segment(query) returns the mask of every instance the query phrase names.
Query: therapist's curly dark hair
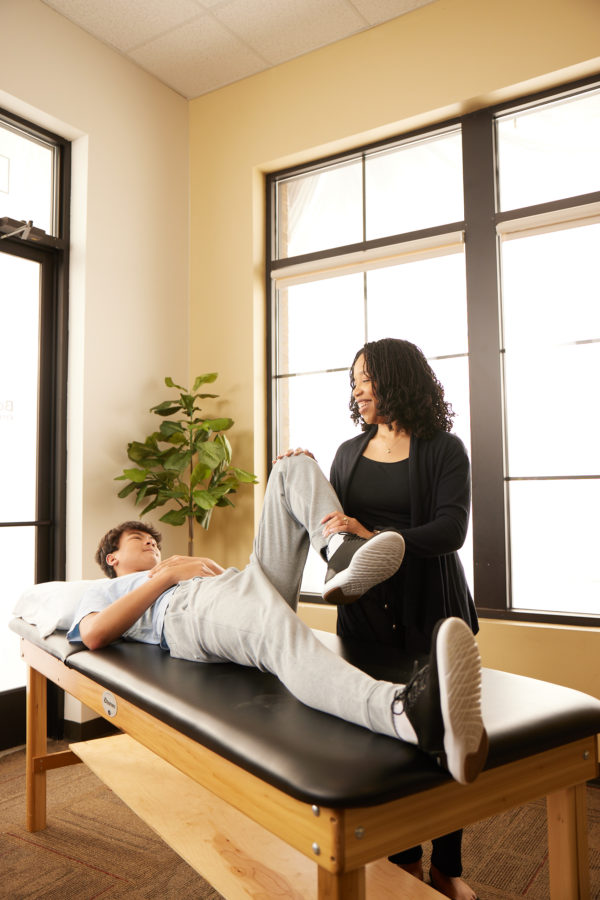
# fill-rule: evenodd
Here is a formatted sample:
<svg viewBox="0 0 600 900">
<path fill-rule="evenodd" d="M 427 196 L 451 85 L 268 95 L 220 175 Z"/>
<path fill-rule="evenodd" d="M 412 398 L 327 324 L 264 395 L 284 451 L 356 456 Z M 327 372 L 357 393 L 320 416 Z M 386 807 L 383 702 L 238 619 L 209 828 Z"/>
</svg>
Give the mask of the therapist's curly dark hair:
<svg viewBox="0 0 600 900">
<path fill-rule="evenodd" d="M 386 338 L 376 341 L 368 342 L 357 352 L 350 370 L 351 391 L 355 389 L 354 367 L 359 357 L 364 354 L 364 367 L 372 382 L 373 391 L 377 402 L 377 413 L 390 425 L 394 423 L 417 437 L 429 439 L 438 431 L 450 432 L 455 414 L 450 403 L 444 399 L 444 390 L 421 350 L 414 344 L 405 340 Z M 349 406 L 352 420 L 356 423 L 361 423 L 364 432 L 370 427 L 362 421 L 353 392 Z"/>
<path fill-rule="evenodd" d="M 117 551 L 119 547 L 121 536 L 126 532 L 137 531 L 149 534 L 156 542 L 159 549 L 161 548 L 162 534 L 155 528 L 149 524 L 138 521 L 126 521 L 108 531 L 102 538 L 99 543 L 95 556 L 95 560 L 109 578 L 116 578 L 116 573 L 113 567 L 106 562 L 106 556 Z"/>
</svg>

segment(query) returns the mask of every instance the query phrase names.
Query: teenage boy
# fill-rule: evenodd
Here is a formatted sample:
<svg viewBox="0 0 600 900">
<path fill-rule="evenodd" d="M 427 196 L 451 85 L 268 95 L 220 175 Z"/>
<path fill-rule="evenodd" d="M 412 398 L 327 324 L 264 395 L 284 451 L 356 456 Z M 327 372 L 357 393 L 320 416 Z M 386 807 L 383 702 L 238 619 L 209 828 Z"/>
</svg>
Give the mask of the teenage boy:
<svg viewBox="0 0 600 900">
<path fill-rule="evenodd" d="M 479 653 L 471 631 L 460 618 L 441 620 L 434 633 L 430 660 L 406 685 L 375 680 L 326 648 L 296 614 L 302 572 L 310 544 L 329 561 L 323 596 L 330 602 L 347 603 L 357 599 L 374 585 L 390 577 L 401 565 L 405 543 L 397 532 L 385 531 L 365 541 L 342 531 L 323 537 L 323 522 L 342 507 L 314 459 L 303 454 L 278 460 L 268 481 L 262 513 L 249 564 L 242 570 L 222 567 L 210 558 L 173 556 L 161 562 L 160 535 L 151 526 L 130 521 L 106 533 L 95 557 L 111 580 L 86 591 L 67 637 L 95 650 L 121 637 L 160 645 L 174 657 L 201 662 L 233 662 L 274 673 L 297 699 L 309 706 L 370 729 L 415 744 L 435 758 L 458 782 L 469 783 L 479 774 L 487 755 L 487 737 L 481 715 L 481 677 Z"/>
</svg>

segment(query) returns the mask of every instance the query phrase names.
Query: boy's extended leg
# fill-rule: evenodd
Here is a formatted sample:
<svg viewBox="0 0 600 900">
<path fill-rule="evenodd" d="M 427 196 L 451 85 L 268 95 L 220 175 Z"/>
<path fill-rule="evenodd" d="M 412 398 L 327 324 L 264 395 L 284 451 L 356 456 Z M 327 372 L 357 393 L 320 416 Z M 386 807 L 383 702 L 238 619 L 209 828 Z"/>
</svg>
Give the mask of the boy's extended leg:
<svg viewBox="0 0 600 900">
<path fill-rule="evenodd" d="M 386 735 L 399 737 L 423 748 L 451 772 L 457 780 L 470 781 L 477 775 L 485 760 L 487 745 L 481 715 L 481 680 L 479 656 L 472 633 L 461 619 L 446 619 L 436 632 L 430 663 L 407 686 L 375 680 L 327 649 L 279 596 L 258 565 L 250 565 L 240 573 L 229 569 L 224 575 L 185 582 L 176 590 L 165 617 L 165 635 L 172 655 L 199 661 L 228 660 L 274 673 L 297 699 L 309 706 Z"/>
</svg>

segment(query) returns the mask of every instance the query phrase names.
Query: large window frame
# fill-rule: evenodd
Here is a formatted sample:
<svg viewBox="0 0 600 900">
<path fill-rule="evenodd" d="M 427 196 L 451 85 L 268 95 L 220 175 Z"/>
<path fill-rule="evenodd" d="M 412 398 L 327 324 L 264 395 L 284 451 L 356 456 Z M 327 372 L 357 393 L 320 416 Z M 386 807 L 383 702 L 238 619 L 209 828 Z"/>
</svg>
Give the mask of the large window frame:
<svg viewBox="0 0 600 900">
<path fill-rule="evenodd" d="M 568 221 L 575 209 L 580 216 L 600 203 L 600 191 L 504 212 L 498 211 L 498 180 L 495 126 L 498 117 L 600 87 L 598 76 L 526 97 L 356 149 L 348 153 L 315 160 L 309 165 L 282 170 L 267 176 L 267 249 L 266 272 L 268 315 L 267 319 L 268 417 L 268 460 L 273 458 L 276 448 L 275 367 L 276 335 L 274 280 L 282 274 L 311 267 L 326 259 L 340 259 L 394 245 L 401 247 L 453 232 L 464 235 L 469 351 L 473 517 L 474 592 L 479 614 L 485 618 L 584 626 L 600 626 L 600 617 L 586 615 L 516 609 L 510 607 L 510 570 L 507 513 L 508 478 L 506 471 L 504 424 L 505 419 L 502 363 L 500 267 L 500 233 L 519 226 L 519 222 Z M 464 220 L 444 226 L 278 260 L 275 226 L 277 184 L 281 179 L 354 158 L 373 151 L 457 127 L 461 127 L 463 156 Z"/>
<path fill-rule="evenodd" d="M 53 235 L 42 233 L 33 228 L 28 237 L 8 234 L 12 229 L 9 223 L 0 231 L 6 235 L 0 243 L 0 252 L 39 263 L 40 269 L 40 332 L 37 475 L 37 499 L 35 519 L 0 523 L 0 540 L 3 528 L 35 527 L 36 537 L 35 560 L 35 579 L 37 583 L 65 579 L 66 559 L 67 392 L 68 340 L 68 287 L 70 230 L 69 222 L 71 167 L 71 146 L 68 140 L 0 108 L 0 124 L 54 147 L 54 169 L 53 173 L 54 209 Z M 0 715 L 4 723 L 2 747 L 10 747 L 23 743 L 25 720 L 25 687 L 0 693 Z M 62 717 L 62 692 L 55 690 L 49 696 L 49 734 L 59 737 Z"/>
</svg>

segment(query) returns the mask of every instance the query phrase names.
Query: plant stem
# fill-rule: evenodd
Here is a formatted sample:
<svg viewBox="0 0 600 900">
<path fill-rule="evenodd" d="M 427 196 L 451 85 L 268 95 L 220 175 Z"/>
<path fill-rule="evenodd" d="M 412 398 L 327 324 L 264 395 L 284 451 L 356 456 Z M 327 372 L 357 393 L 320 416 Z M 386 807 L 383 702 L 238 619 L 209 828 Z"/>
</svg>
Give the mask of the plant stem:
<svg viewBox="0 0 600 900">
<path fill-rule="evenodd" d="M 188 525 L 188 556 L 194 556 L 194 530 L 193 505 L 191 481 L 194 465 L 194 456 L 192 452 L 190 459 L 190 480 Z M 188 415 L 188 423 L 189 445 L 191 449 L 194 446 L 193 441 L 192 418 Z"/>
<path fill-rule="evenodd" d="M 188 516 L 188 556 L 193 556 L 194 550 L 194 520 L 192 516 Z"/>
</svg>

